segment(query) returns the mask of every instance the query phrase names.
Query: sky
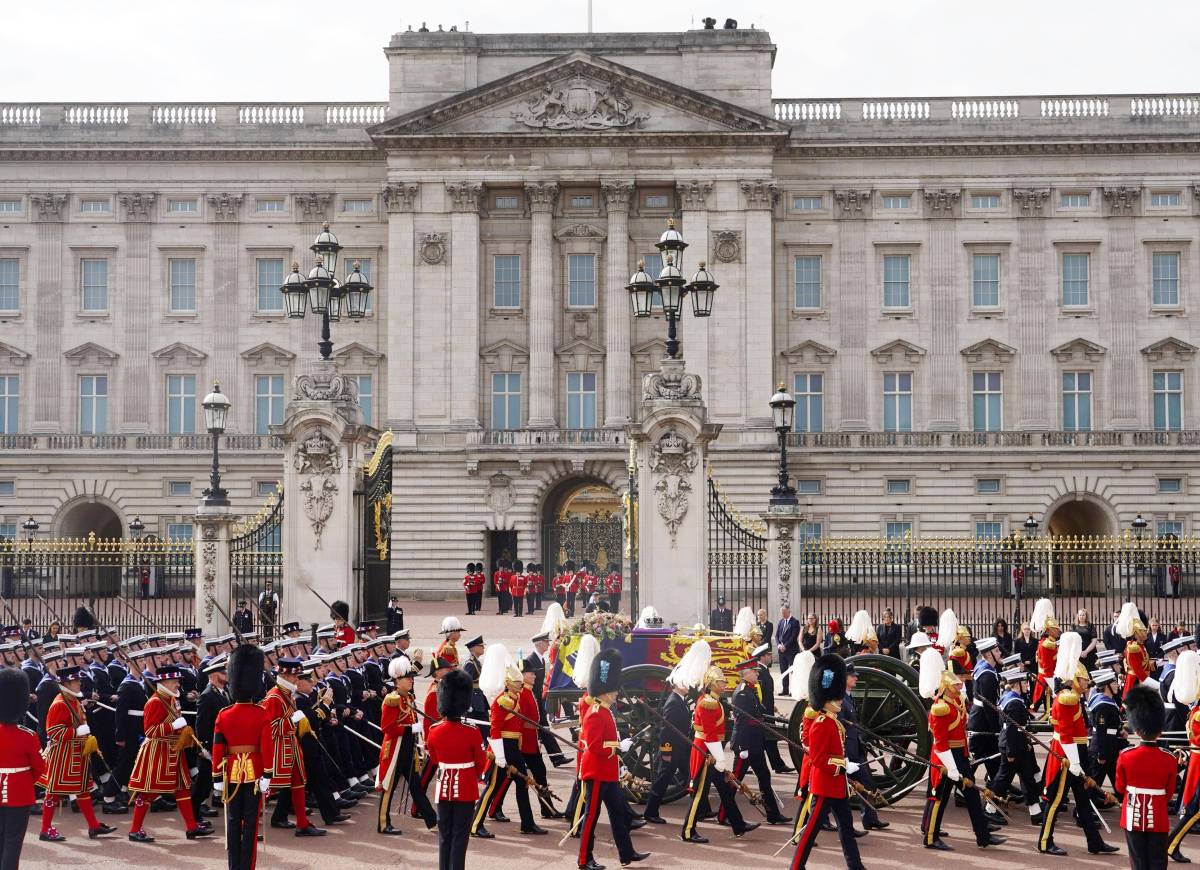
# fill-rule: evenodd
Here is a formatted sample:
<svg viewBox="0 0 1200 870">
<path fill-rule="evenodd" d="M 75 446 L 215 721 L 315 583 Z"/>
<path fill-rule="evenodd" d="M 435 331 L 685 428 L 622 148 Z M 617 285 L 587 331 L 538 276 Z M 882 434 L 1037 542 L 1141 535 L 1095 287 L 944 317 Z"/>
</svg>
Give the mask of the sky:
<svg viewBox="0 0 1200 870">
<path fill-rule="evenodd" d="M 1194 46 L 1200 18 L 1199 0 L 1088 0 L 1005 0 L 996 4 L 969 0 L 849 0 L 820 4 L 791 0 L 677 0 L 650 4 L 636 0 L 593 0 L 594 31 L 680 31 L 699 26 L 705 16 L 768 30 L 778 48 L 773 85 L 775 97 L 861 97 L 1156 93 L 1200 93 Z M 9 1 L 0 43 L 0 102 L 277 101 L 384 101 L 387 95 L 387 71 L 382 49 L 393 33 L 426 23 L 481 32 L 578 32 L 587 30 L 587 0 L 438 0 L 428 3 L 369 0 L 111 0 L 102 4 L 77 0 Z M 316 54 L 317 43 L 329 46 L 324 59 Z"/>
</svg>

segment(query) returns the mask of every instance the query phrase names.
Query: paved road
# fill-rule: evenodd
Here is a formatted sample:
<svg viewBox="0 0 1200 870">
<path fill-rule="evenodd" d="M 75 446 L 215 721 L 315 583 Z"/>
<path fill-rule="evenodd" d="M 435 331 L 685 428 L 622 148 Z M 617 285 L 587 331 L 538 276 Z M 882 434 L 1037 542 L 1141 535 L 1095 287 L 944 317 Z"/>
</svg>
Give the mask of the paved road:
<svg viewBox="0 0 1200 870">
<path fill-rule="evenodd" d="M 953 854 L 920 851 L 918 828 L 923 801 L 915 795 L 882 814 L 892 827 L 859 840 L 868 868 L 995 868 L 999 862 L 1014 868 L 1127 868 L 1126 855 L 1088 856 L 1081 831 L 1064 818 L 1056 841 L 1071 853 L 1068 859 L 1043 858 L 1034 852 L 1035 831 L 1021 809 L 1014 813 L 1014 823 L 1003 831 L 1012 838 L 1000 848 L 975 849 L 964 809 L 951 809 L 947 819 L 948 840 L 956 850 Z M 188 842 L 177 814 L 151 814 L 146 826 L 159 842 L 141 847 L 127 842 L 128 816 L 104 817 L 107 821 L 118 820 L 119 833 L 102 841 L 89 841 L 80 815 L 59 813 L 59 828 L 70 840 L 54 846 L 36 840 L 36 821 L 32 821 L 22 861 L 22 868 L 88 867 L 92 870 L 128 870 L 132 867 L 219 870 L 225 866 L 222 838 Z M 437 835 L 407 817 L 401 823 L 405 836 L 387 839 L 374 833 L 374 800 L 366 800 L 352 812 L 353 821 L 330 829 L 329 836 L 318 840 L 296 840 L 290 832 L 269 830 L 261 870 L 318 870 L 347 866 L 394 867 L 424 870 L 437 867 Z M 789 867 L 792 849 L 770 856 L 786 842 L 791 829 L 763 827 L 738 840 L 727 829 L 706 823 L 700 828 L 713 841 L 707 846 L 692 846 L 678 840 L 682 804 L 665 806 L 668 826 L 650 826 L 634 834 L 636 847 L 653 855 L 639 867 L 687 870 L 727 870 L 731 866 Z M 470 870 L 514 870 L 513 861 L 519 861 L 523 870 L 576 867 L 577 840 L 557 845 L 565 830 L 564 822 L 546 822 L 550 836 L 519 836 L 515 800 L 510 796 L 505 810 L 514 823 L 490 825 L 497 838 L 491 841 L 472 840 L 467 863 Z M 482 614 L 469 620 L 459 612 L 469 631 L 482 631 L 489 642 L 502 641 L 512 649 L 529 646 L 528 638 L 540 628 L 540 616 L 518 618 Z M 417 645 L 429 647 L 436 643 L 438 623 L 450 610 L 445 603 L 410 603 L 404 608 Z M 816 870 L 839 870 L 845 866 L 835 834 L 822 834 L 809 865 Z M 596 859 L 610 868 L 620 867 L 605 821 L 600 822 Z M 570 768 L 551 772 L 551 786 L 564 797 L 570 792 Z M 775 784 L 781 795 L 791 789 L 790 777 Z M 1119 830 L 1108 841 L 1123 846 Z M 1105 814 L 1110 825 L 1116 826 L 1115 813 Z M 794 812 L 794 801 L 786 800 L 787 813 Z M 746 807 L 747 819 L 756 812 Z"/>
</svg>

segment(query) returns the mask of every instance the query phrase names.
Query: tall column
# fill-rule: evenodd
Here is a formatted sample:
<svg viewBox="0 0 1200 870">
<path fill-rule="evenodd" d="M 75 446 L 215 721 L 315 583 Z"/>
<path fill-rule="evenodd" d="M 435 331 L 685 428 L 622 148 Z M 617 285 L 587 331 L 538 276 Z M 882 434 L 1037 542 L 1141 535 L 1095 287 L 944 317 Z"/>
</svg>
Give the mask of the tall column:
<svg viewBox="0 0 1200 870">
<path fill-rule="evenodd" d="M 387 425 L 402 441 L 405 437 L 401 433 L 415 433 L 415 401 L 414 397 L 416 326 L 414 271 L 415 261 L 414 214 L 419 188 L 417 184 L 395 183 L 384 187 L 384 200 L 388 213 L 387 277 L 384 293 L 375 300 L 380 315 L 387 323 Z"/>
<path fill-rule="evenodd" d="M 1031 431 L 1055 429 L 1053 406 L 1056 384 L 1055 380 L 1046 378 L 1048 359 L 1048 313 L 1058 309 L 1047 296 L 1048 280 L 1046 257 L 1044 210 L 1050 194 L 1049 189 L 1014 189 L 1013 195 L 1018 217 L 1018 298 L 1014 300 L 1016 311 L 1018 353 L 1016 360 L 1017 429 Z"/>
<path fill-rule="evenodd" d="M 678 201 L 681 207 L 681 231 L 688 243 L 684 265 L 685 277 L 689 279 L 702 262 L 710 265 L 708 200 L 714 185 L 710 182 L 692 182 L 677 184 Z M 683 344 L 683 355 L 687 362 L 688 370 L 700 376 L 703 383 L 715 386 L 716 382 L 710 377 L 709 331 L 711 318 L 695 318 L 688 315 Z M 723 312 L 721 296 L 718 290 L 712 317 L 720 318 Z M 716 278 L 719 284 L 722 277 L 716 269 Z"/>
<path fill-rule="evenodd" d="M 959 369 L 955 344 L 961 296 L 956 283 L 955 268 L 956 256 L 955 243 L 960 191 L 928 190 L 924 192 L 927 213 L 932 219 L 930 223 L 931 238 L 929 264 L 930 283 L 931 341 L 929 374 L 931 399 L 927 429 L 945 431 L 960 429 Z"/>
<path fill-rule="evenodd" d="M 207 387 L 210 380 L 220 381 L 226 392 L 241 396 L 249 386 L 242 381 L 238 337 L 240 317 L 244 314 L 240 306 L 227 304 L 229 300 L 239 298 L 240 236 L 240 211 L 243 201 L 242 195 L 225 192 L 208 196 L 210 220 L 214 221 L 211 294 L 198 288 L 204 295 L 203 317 L 210 318 L 213 325 L 213 346 L 208 378 L 202 386 Z M 230 416 L 235 422 L 230 428 L 236 431 L 238 416 L 243 422 L 245 431 L 253 431 L 253 395 L 236 402 L 239 411 Z M 290 271 L 290 264 L 285 264 L 286 271 Z"/>
<path fill-rule="evenodd" d="M 150 222 L 153 216 L 156 193 L 122 193 L 118 196 L 122 210 L 125 233 L 125 248 L 120 275 L 124 292 L 120 313 L 125 341 L 125 353 L 122 362 L 122 415 L 119 431 L 129 433 L 146 433 L 150 431 L 150 399 L 155 389 L 162 389 L 161 385 L 150 385 L 149 367 L 150 315 L 153 309 L 150 286 Z"/>
<path fill-rule="evenodd" d="M 1110 320 L 1110 355 L 1108 369 L 1111 386 L 1108 390 L 1109 404 L 1106 414 L 1109 428 L 1129 430 L 1138 428 L 1144 403 L 1141 399 L 1143 379 L 1131 375 L 1141 369 L 1137 345 L 1137 327 L 1140 307 L 1144 304 L 1137 293 L 1114 292 L 1109 295 L 1114 312 Z M 1114 289 L 1138 287 L 1135 262 L 1135 243 L 1134 216 L 1140 195 L 1140 189 L 1124 187 L 1105 187 L 1102 192 L 1110 214 L 1108 238 L 1108 286 Z"/>
<path fill-rule="evenodd" d="M 451 418 L 454 425 L 469 428 L 478 428 L 480 424 L 480 297 L 479 276 L 480 219 L 479 212 L 482 183 L 461 182 L 446 185 L 453 211 L 451 219 L 453 324 L 455 338 L 452 344 L 452 365 Z"/>
<path fill-rule="evenodd" d="M 774 281 L 773 209 L 778 197 L 775 183 L 769 179 L 740 182 L 745 201 L 746 215 L 745 291 L 742 297 L 745 330 L 745 380 L 743 396 L 743 416 L 745 426 L 771 426 L 767 401 L 774 391 L 774 331 L 776 303 Z"/>
<path fill-rule="evenodd" d="M 31 283 L 37 288 L 37 296 L 32 306 L 36 325 L 31 385 L 21 384 L 22 392 L 28 390 L 33 399 L 32 424 L 27 428 L 34 433 L 58 433 L 64 431 L 61 416 L 63 384 L 60 379 L 64 312 L 78 310 L 80 304 L 76 300 L 72 309 L 63 297 L 64 287 L 72 284 L 69 278 L 65 281 L 62 273 L 63 251 L 63 225 L 67 212 L 68 194 L 47 193 L 30 196 L 32 216 L 37 225 L 37 245 L 33 262 L 34 279 Z"/>
<path fill-rule="evenodd" d="M 233 606 L 230 564 L 230 536 L 234 519 L 229 506 L 214 507 L 201 504 L 193 519 L 195 558 L 195 573 L 198 580 L 195 585 L 196 607 L 196 619 L 192 624 L 202 629 L 206 638 L 229 633 L 230 627 L 220 610 L 231 615 Z"/>
<path fill-rule="evenodd" d="M 528 424 L 530 428 L 555 428 L 554 330 L 558 308 L 555 303 L 553 249 L 553 211 L 558 193 L 558 184 L 553 182 L 526 183 L 525 189 L 532 216 L 531 244 L 529 327 L 529 357 L 530 363 L 529 404 L 530 412 Z"/>
<path fill-rule="evenodd" d="M 830 309 L 836 304 L 839 336 L 838 377 L 841 389 L 839 400 L 841 431 L 865 431 L 869 426 L 869 358 L 867 344 L 867 328 L 872 319 L 872 305 L 878 306 L 877 283 L 869 279 L 868 258 L 865 227 L 870 214 L 871 190 L 835 190 L 834 198 L 838 224 L 838 275 L 841 286 L 853 289 L 829 301 Z"/>
<path fill-rule="evenodd" d="M 605 311 L 605 428 L 621 428 L 630 420 L 631 370 L 631 309 L 625 285 L 631 272 L 629 261 L 628 209 L 634 186 L 631 180 L 614 180 L 600 183 L 607 207 L 606 290 L 604 301 Z"/>
</svg>

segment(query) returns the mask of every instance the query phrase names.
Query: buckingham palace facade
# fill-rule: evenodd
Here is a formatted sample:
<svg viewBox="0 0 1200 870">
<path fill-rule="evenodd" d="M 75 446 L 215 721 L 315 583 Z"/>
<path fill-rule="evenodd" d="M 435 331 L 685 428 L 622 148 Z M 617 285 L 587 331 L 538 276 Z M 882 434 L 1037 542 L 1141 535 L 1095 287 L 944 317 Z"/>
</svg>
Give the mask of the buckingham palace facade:
<svg viewBox="0 0 1200 870">
<path fill-rule="evenodd" d="M 733 507 L 751 516 L 765 509 L 778 456 L 767 400 L 782 381 L 798 401 L 789 459 L 812 536 L 1004 536 L 1032 517 L 1055 534 L 1121 534 L 1141 513 L 1156 532 L 1194 535 L 1200 522 L 1200 368 L 1200 97 L 1171 95 L 782 99 L 771 92 L 776 45 L 764 30 L 695 30 L 682 33 L 484 34 L 444 31 L 396 33 L 388 44 L 388 101 L 375 103 L 0 104 L 0 535 L 18 538 L 27 515 L 49 536 L 121 536 L 134 516 L 160 537 L 185 536 L 211 459 L 199 401 L 216 380 L 234 404 L 221 462 L 234 505 L 252 514 L 280 476 L 281 451 L 273 437 L 297 371 L 317 357 L 317 323 L 286 319 L 278 288 L 293 266 L 312 268 L 308 246 L 326 221 L 376 288 L 367 318 L 334 326 L 334 359 L 357 383 L 367 422 L 394 435 L 393 588 L 420 593 L 457 589 L 464 564 L 503 554 L 554 564 L 546 528 L 566 517 L 615 511 L 628 482 L 625 423 L 639 413 L 641 377 L 664 355 L 664 318 L 633 319 L 625 286 L 640 261 L 657 268 L 655 242 L 671 218 L 687 240 L 685 274 L 705 260 L 720 285 L 710 319 L 682 318 L 681 338 L 688 371 L 701 375 L 710 418 L 724 427 L 712 450 L 712 474 Z"/>
</svg>

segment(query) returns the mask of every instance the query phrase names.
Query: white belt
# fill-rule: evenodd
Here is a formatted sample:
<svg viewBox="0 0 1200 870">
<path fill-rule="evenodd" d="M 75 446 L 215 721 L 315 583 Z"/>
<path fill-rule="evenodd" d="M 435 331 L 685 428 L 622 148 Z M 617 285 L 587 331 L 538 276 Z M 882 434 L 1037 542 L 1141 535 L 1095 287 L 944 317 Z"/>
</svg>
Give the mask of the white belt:
<svg viewBox="0 0 1200 870">
<path fill-rule="evenodd" d="M 144 717 L 144 711 L 139 711 L 130 710 L 126 712 L 129 716 L 140 717 Z"/>
<path fill-rule="evenodd" d="M 1119 734 L 1119 729 L 1106 729 L 1104 733 L 1110 735 L 1115 736 Z"/>
<path fill-rule="evenodd" d="M 1136 795 L 1166 795 L 1166 790 L 1161 788 L 1153 789 L 1142 788 L 1133 786 L 1126 786 L 1125 793 Z"/>
<path fill-rule="evenodd" d="M 0 775 L 11 775 L 30 771 L 31 767 L 18 767 L 14 768 L 0 768 Z"/>
<path fill-rule="evenodd" d="M 449 763 L 439 762 L 439 770 L 461 770 L 475 767 L 475 762 L 453 763 Z"/>
</svg>

